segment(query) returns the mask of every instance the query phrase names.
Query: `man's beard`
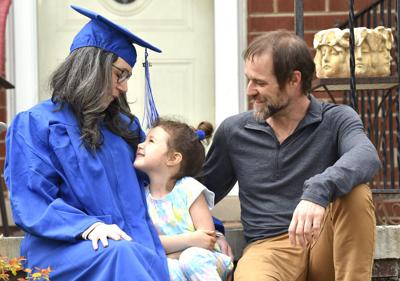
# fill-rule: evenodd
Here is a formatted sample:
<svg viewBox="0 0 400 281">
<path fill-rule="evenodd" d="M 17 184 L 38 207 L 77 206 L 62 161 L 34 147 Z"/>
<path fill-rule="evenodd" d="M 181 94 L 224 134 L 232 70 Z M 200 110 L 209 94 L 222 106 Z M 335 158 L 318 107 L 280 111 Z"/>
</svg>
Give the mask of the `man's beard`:
<svg viewBox="0 0 400 281">
<path fill-rule="evenodd" d="M 272 105 L 274 104 L 268 104 L 259 109 L 255 108 L 254 111 L 254 115 L 255 119 L 259 122 L 265 122 L 268 118 L 272 116 L 287 106 L 287 104 L 278 104 Z"/>
</svg>

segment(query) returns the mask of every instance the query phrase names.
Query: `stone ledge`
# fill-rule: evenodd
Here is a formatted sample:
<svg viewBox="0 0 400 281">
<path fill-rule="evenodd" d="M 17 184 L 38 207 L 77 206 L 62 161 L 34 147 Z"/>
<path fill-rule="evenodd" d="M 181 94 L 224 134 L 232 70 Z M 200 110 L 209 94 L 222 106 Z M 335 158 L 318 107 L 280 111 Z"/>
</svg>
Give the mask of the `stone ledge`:
<svg viewBox="0 0 400 281">
<path fill-rule="evenodd" d="M 23 237 L 0 237 L 0 256 L 6 256 L 10 258 L 19 257 L 20 255 L 20 245 Z"/>
<path fill-rule="evenodd" d="M 400 280 L 400 225 L 395 225 L 391 226 L 377 226 L 376 229 L 377 233 L 373 272 L 373 281 Z M 230 244 L 236 261 L 241 256 L 246 243 L 243 234 L 241 224 L 237 222 L 225 222 L 226 233 L 226 237 Z M 19 250 L 22 237 L 0 237 L 0 256 L 17 257 L 19 256 Z"/>
<path fill-rule="evenodd" d="M 400 225 L 395 225 L 391 226 L 376 226 L 377 235 L 376 238 L 375 259 L 400 259 Z M 238 260 L 241 255 L 246 244 L 243 234 L 242 225 L 238 222 L 225 222 L 226 233 L 226 237 L 232 248 L 232 250 L 236 260 Z M 0 237 L 0 255 L 5 255 L 9 257 L 15 257 L 19 255 L 19 248 L 22 238 L 23 237 Z"/>
<path fill-rule="evenodd" d="M 377 226 L 376 231 L 377 229 L 376 238 L 375 259 L 400 259 L 400 225 L 387 225 L 383 226 Z"/>
</svg>

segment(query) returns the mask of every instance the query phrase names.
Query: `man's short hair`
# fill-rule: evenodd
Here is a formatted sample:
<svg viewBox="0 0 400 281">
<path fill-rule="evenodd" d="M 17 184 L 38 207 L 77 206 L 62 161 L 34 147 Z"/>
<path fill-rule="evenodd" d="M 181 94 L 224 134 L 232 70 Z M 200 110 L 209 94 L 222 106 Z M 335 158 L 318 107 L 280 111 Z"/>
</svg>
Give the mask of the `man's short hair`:
<svg viewBox="0 0 400 281">
<path fill-rule="evenodd" d="M 285 87 L 286 83 L 291 79 L 294 70 L 301 71 L 302 90 L 305 95 L 311 91 L 311 85 L 315 70 L 315 65 L 309 49 L 304 40 L 293 33 L 285 30 L 274 31 L 268 32 L 258 37 L 253 41 L 249 45 L 243 54 L 244 59 L 247 60 L 253 61 L 254 57 L 258 57 L 268 53 L 270 54 L 273 61 L 273 72 L 281 90 Z"/>
</svg>

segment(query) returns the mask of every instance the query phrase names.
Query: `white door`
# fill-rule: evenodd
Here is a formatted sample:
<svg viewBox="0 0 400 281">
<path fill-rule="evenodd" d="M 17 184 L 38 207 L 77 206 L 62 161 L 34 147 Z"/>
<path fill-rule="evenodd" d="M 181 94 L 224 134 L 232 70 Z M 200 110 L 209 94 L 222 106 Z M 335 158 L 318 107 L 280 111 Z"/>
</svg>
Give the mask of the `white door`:
<svg viewBox="0 0 400 281">
<path fill-rule="evenodd" d="M 214 87 L 214 47 L 213 0 L 72 0 L 38 0 L 39 63 L 40 99 L 45 99 L 49 97 L 48 84 L 49 75 L 68 54 L 70 45 L 74 36 L 89 19 L 72 10 L 69 6 L 74 4 L 97 12 L 127 28 L 145 40 L 162 49 L 162 54 L 150 52 L 149 57 L 152 67 L 150 68 L 151 82 L 154 97 L 160 115 L 178 117 L 196 127 L 199 121 L 207 120 L 213 123 L 215 118 Z M 143 112 L 144 80 L 144 73 L 142 65 L 144 58 L 144 49 L 137 46 L 138 60 L 129 83 L 128 99 L 131 103 L 132 112 L 142 120 Z"/>
</svg>

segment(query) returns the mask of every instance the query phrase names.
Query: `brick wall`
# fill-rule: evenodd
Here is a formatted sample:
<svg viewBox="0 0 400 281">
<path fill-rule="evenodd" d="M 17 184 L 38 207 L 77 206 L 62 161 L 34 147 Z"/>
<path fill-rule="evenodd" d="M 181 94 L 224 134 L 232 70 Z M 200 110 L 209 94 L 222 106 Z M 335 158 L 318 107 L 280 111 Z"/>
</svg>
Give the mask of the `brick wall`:
<svg viewBox="0 0 400 281">
<path fill-rule="evenodd" d="M 294 30 L 294 0 L 248 0 L 248 43 L 255 37 L 263 32 L 272 30 L 281 29 Z M 335 24 L 347 20 L 348 16 L 348 1 L 338 0 L 303 0 L 304 6 L 304 37 L 308 45 L 311 47 L 314 34 L 320 30 L 334 27 Z M 356 0 L 354 8 L 356 12 L 374 2 L 374 0 Z"/>
</svg>

